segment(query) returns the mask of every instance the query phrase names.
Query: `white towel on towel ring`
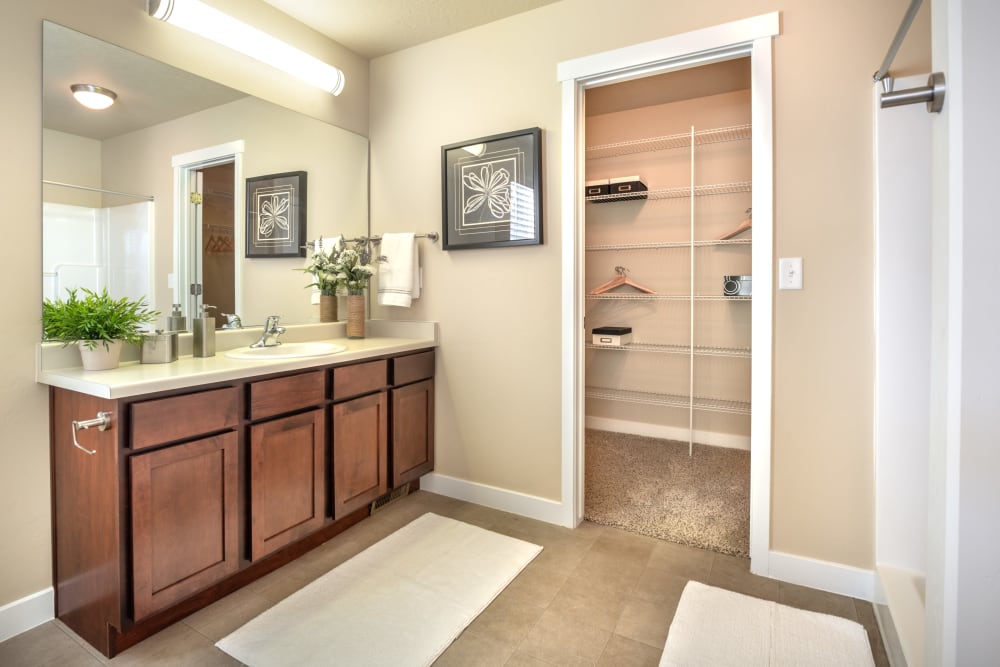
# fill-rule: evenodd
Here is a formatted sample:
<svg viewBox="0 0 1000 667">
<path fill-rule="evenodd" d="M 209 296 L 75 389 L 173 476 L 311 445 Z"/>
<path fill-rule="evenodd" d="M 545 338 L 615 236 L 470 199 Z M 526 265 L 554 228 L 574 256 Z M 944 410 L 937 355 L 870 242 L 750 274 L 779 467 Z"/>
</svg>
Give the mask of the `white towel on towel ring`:
<svg viewBox="0 0 1000 667">
<path fill-rule="evenodd" d="M 379 305 L 409 307 L 413 299 L 418 298 L 420 294 L 420 274 L 417 245 L 414 233 L 383 233 L 378 253 L 387 259 L 379 265 L 379 273 L 377 298 Z"/>
</svg>

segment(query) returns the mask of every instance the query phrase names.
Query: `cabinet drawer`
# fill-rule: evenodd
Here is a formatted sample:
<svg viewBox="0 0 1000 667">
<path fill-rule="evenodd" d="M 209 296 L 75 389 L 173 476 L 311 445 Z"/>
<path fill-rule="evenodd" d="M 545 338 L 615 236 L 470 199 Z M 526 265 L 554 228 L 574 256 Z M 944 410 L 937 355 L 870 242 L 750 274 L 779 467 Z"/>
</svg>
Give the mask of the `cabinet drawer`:
<svg viewBox="0 0 1000 667">
<path fill-rule="evenodd" d="M 435 369 L 435 355 L 434 350 L 393 358 L 393 384 L 397 386 L 433 377 Z"/>
<path fill-rule="evenodd" d="M 131 404 L 131 437 L 132 449 L 140 449 L 156 445 L 190 438 L 235 427 L 238 422 L 239 391 L 235 386 L 212 390 L 135 403 Z"/>
<path fill-rule="evenodd" d="M 373 392 L 386 388 L 388 384 L 388 361 L 383 359 L 375 361 L 333 368 L 332 399 L 338 400 Z"/>
<path fill-rule="evenodd" d="M 322 370 L 256 382 L 250 384 L 250 418 L 254 420 L 319 405 L 324 401 L 324 376 Z"/>
</svg>

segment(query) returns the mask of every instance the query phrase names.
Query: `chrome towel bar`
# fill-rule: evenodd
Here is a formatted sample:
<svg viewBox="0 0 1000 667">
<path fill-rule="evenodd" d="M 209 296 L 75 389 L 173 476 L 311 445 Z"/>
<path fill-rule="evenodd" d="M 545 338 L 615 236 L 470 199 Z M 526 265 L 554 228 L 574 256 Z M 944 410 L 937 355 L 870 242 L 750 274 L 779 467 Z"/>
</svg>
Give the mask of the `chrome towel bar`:
<svg viewBox="0 0 1000 667">
<path fill-rule="evenodd" d="M 880 108 L 886 108 L 924 102 L 928 112 L 939 113 L 943 108 L 945 96 L 945 75 L 940 72 L 931 73 L 927 86 L 899 91 L 893 91 L 893 79 L 889 74 L 889 69 L 922 3 L 922 0 L 912 0 L 908 8 L 880 67 L 873 76 L 873 81 L 882 83 L 884 92 L 880 95 Z"/>
<path fill-rule="evenodd" d="M 72 420 L 72 436 L 74 446 L 90 455 L 96 454 L 97 450 L 90 450 L 83 446 L 78 442 L 76 434 L 78 430 L 84 430 L 96 426 L 101 431 L 107 430 L 111 424 L 111 412 L 104 411 L 98 412 L 95 418 L 87 420 Z"/>
</svg>

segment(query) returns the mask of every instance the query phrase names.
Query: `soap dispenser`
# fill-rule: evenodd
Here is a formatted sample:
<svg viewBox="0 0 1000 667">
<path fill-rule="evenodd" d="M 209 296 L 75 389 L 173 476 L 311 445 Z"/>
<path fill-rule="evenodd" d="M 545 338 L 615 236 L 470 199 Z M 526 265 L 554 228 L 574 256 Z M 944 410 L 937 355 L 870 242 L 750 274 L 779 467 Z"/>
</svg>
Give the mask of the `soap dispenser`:
<svg viewBox="0 0 1000 667">
<path fill-rule="evenodd" d="M 182 332 L 187 330 L 186 318 L 181 311 L 181 304 L 172 304 L 172 312 L 168 319 L 168 323 L 167 330 L 170 332 Z"/>
<path fill-rule="evenodd" d="M 186 317 L 181 313 L 181 304 L 172 304 L 172 312 L 167 321 L 167 332 L 170 336 L 172 351 L 175 360 L 179 349 L 179 332 L 183 332 L 187 331 Z"/>
<path fill-rule="evenodd" d="M 210 316 L 208 311 L 216 307 L 204 303 L 200 308 L 200 315 L 193 320 L 193 357 L 210 357 L 215 355 L 215 318 Z"/>
</svg>

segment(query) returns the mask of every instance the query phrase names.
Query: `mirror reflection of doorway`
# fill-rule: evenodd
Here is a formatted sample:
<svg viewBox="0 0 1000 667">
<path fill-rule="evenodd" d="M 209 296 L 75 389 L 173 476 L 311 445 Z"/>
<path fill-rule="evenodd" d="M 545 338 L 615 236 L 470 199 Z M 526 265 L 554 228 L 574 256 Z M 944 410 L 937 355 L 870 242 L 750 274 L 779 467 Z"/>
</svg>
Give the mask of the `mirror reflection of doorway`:
<svg viewBox="0 0 1000 667">
<path fill-rule="evenodd" d="M 198 169 L 195 173 L 197 178 L 197 192 L 201 194 L 201 204 L 196 206 L 196 236 L 200 250 L 195 273 L 201 286 L 201 302 L 215 306 L 214 314 L 219 325 L 225 322 L 222 313 L 236 313 L 235 278 L 235 234 L 234 165 L 232 161 Z"/>
<path fill-rule="evenodd" d="M 174 291 L 174 303 L 179 304 L 189 323 L 198 316 L 202 303 L 217 307 L 213 314 L 219 327 L 227 320 L 221 313 L 240 314 L 243 236 L 241 223 L 244 213 L 243 200 L 238 196 L 243 178 L 244 141 L 238 140 L 229 143 L 203 148 L 187 153 L 173 156 L 171 161 L 174 169 L 174 277 L 168 283 Z"/>
</svg>

